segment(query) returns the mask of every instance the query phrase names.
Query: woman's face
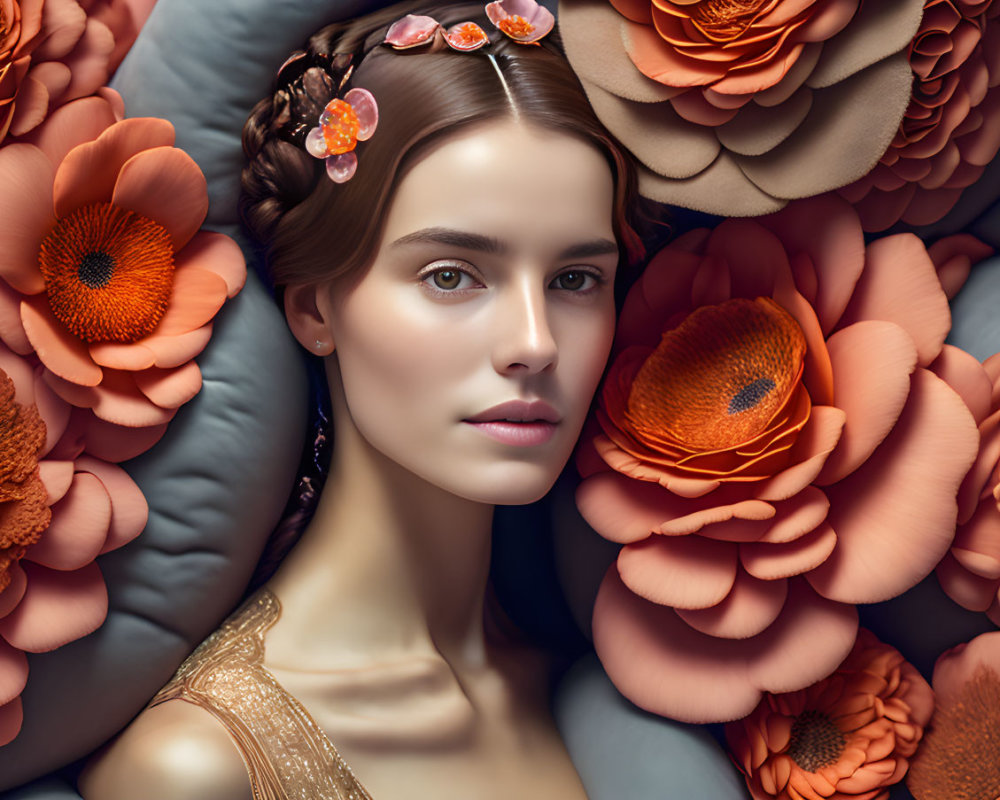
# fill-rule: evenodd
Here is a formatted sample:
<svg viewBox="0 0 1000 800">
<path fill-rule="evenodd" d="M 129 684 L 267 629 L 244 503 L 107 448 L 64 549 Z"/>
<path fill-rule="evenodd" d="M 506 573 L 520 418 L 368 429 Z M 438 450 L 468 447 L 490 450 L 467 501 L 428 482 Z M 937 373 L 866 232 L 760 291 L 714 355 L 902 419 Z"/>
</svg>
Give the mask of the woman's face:
<svg viewBox="0 0 1000 800">
<path fill-rule="evenodd" d="M 400 183 L 390 208 L 376 258 L 365 276 L 348 290 L 322 290 L 316 299 L 335 349 L 350 417 L 364 441 L 417 476 L 456 495 L 484 503 L 516 504 L 534 501 L 548 490 L 571 454 L 607 358 L 614 329 L 613 283 L 619 254 L 612 227 L 613 183 L 609 167 L 597 150 L 575 138 L 509 121 L 492 123 L 450 140 L 417 163 Z"/>
</svg>

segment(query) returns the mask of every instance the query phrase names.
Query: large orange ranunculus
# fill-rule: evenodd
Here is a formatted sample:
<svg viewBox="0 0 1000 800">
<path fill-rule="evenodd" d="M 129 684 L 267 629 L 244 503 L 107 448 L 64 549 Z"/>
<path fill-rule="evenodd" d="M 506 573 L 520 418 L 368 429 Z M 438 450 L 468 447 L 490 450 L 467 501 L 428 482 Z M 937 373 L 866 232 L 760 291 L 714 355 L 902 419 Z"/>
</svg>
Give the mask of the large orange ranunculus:
<svg viewBox="0 0 1000 800">
<path fill-rule="evenodd" d="M 102 98 L 85 98 L 62 107 L 30 138 L 33 143 L 14 143 L 0 149 L 0 236 L 6 244 L 0 258 L 0 306 L 19 306 L 19 315 L 0 326 L 0 334 L 17 352 L 35 351 L 46 368 L 46 381 L 71 405 L 90 409 L 105 422 L 136 428 L 163 425 L 201 388 L 201 374 L 193 359 L 209 341 L 214 315 L 242 286 L 246 273 L 242 252 L 229 237 L 198 231 L 209 207 L 205 179 L 192 159 L 173 145 L 175 132 L 168 121 L 153 118 L 116 121 L 113 107 Z"/>
<path fill-rule="evenodd" d="M 911 75 L 906 52 L 920 22 L 923 0 L 652 0 L 561 0 L 558 23 L 568 56 L 602 122 L 640 159 L 640 191 L 655 200 L 727 216 L 754 216 L 776 211 L 792 199 L 808 197 L 851 183 L 869 172 L 891 143 L 910 98 Z"/>
<path fill-rule="evenodd" d="M 780 213 L 753 221 L 733 220 L 685 235 L 659 252 L 628 295 L 619 323 L 614 357 L 577 459 L 584 480 L 576 496 L 583 517 L 604 537 L 624 546 L 598 592 L 593 619 L 595 647 L 608 673 L 621 692 L 644 709 L 688 721 L 721 721 L 745 715 L 758 701 L 761 692 L 800 689 L 829 673 L 851 649 L 857 623 L 852 604 L 883 601 L 904 592 L 930 573 L 948 549 L 955 531 L 958 489 L 976 455 L 979 432 L 961 393 L 948 384 L 955 349 L 942 344 L 950 328 L 949 307 L 932 259 L 918 238 L 906 233 L 865 244 L 857 215 L 845 200 L 829 195 L 790 205 Z"/>
<path fill-rule="evenodd" d="M 107 591 L 95 558 L 130 541 L 142 531 L 147 517 L 147 505 L 137 486 L 121 468 L 81 452 L 78 438 L 69 428 L 72 409 L 49 389 L 35 360 L 20 357 L 0 343 L 0 746 L 15 737 L 21 725 L 20 694 L 29 673 L 24 652 L 45 652 L 93 632 L 104 621 L 107 611 Z"/>
<path fill-rule="evenodd" d="M 914 76 L 912 98 L 892 144 L 871 173 L 840 191 L 856 205 L 866 231 L 881 231 L 900 220 L 913 225 L 931 224 L 944 216 L 957 202 L 964 188 L 978 180 L 1000 147 L 1000 5 L 988 0 L 927 0 L 923 21 L 910 49 L 910 61 Z"/>
<path fill-rule="evenodd" d="M 832 675 L 801 691 L 766 695 L 749 717 L 726 725 L 726 739 L 754 800 L 887 800 L 889 787 L 903 779 L 934 709 L 934 693 L 925 679 L 893 648 L 878 641 L 869 631 L 861 630 L 854 650 Z"/>
</svg>

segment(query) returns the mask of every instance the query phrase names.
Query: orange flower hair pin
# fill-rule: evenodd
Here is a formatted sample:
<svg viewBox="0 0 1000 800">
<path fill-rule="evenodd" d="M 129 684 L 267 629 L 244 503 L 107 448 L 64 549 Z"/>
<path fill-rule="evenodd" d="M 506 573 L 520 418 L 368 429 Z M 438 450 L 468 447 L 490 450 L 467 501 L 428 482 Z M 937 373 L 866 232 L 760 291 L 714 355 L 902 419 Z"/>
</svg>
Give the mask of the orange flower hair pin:
<svg viewBox="0 0 1000 800">
<path fill-rule="evenodd" d="M 445 30 L 433 17 L 410 14 L 396 21 L 386 33 L 384 44 L 400 51 L 442 41 L 454 50 L 467 52 L 476 50 L 491 42 L 488 36 L 478 24 L 470 21 L 459 23 Z M 533 0 L 498 0 L 485 6 L 487 16 L 497 29 L 517 43 L 534 45 L 554 28 L 554 17 L 550 11 Z"/>
<path fill-rule="evenodd" d="M 551 32 L 555 22 L 553 14 L 534 0 L 497 0 L 485 6 L 486 13 L 491 22 L 503 33 L 516 42 L 523 44 L 535 44 Z"/>
<path fill-rule="evenodd" d="M 306 136 L 305 147 L 308 153 L 316 158 L 325 159 L 327 176 L 336 183 L 344 183 L 352 178 L 357 168 L 358 161 L 355 149 L 358 142 L 368 140 L 375 131 L 378 121 L 378 108 L 374 97 L 367 89 L 355 88 L 347 92 L 343 98 L 335 98 L 329 101 L 320 115 L 317 126 L 311 129 Z"/>
</svg>

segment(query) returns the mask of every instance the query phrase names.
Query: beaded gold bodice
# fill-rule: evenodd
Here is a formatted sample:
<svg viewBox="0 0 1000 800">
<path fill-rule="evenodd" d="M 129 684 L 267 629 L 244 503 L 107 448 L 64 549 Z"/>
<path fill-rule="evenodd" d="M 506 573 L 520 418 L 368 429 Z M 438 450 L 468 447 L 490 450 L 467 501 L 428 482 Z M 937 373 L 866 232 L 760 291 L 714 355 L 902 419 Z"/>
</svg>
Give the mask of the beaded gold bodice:
<svg viewBox="0 0 1000 800">
<path fill-rule="evenodd" d="M 264 588 L 249 599 L 188 657 L 168 684 L 151 700 L 150 707 L 177 698 L 200 706 L 215 716 L 230 734 L 247 767 L 254 800 L 372 800 L 370 796 L 323 731 L 304 708 L 263 665 L 265 632 L 277 621 L 281 610 L 277 597 Z"/>
</svg>

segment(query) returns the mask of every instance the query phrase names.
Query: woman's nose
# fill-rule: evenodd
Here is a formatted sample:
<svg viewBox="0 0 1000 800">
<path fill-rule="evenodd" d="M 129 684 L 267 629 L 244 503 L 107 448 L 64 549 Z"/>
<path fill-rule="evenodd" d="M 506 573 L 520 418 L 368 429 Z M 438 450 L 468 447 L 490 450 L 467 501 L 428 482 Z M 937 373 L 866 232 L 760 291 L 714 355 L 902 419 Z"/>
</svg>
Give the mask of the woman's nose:
<svg viewBox="0 0 1000 800">
<path fill-rule="evenodd" d="M 496 335 L 493 358 L 495 370 L 502 374 L 524 373 L 533 374 L 553 369 L 557 361 L 558 348 L 550 323 L 545 287 L 533 285 L 529 280 L 522 280 L 511 286 L 508 295 L 500 305 L 496 322 Z"/>
</svg>

